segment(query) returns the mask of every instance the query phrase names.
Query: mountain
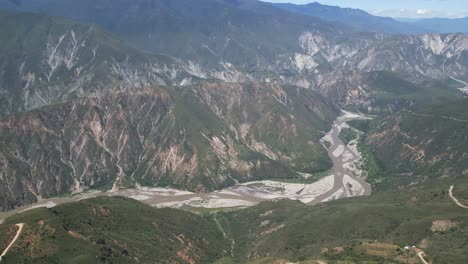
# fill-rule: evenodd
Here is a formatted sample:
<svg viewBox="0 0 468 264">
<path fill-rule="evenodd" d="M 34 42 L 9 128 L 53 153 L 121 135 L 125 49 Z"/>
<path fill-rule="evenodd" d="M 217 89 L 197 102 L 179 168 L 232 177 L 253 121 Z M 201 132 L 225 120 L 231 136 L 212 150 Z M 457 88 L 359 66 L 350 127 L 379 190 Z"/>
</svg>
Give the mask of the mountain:
<svg viewBox="0 0 468 264">
<path fill-rule="evenodd" d="M 275 3 L 271 5 L 294 13 L 306 15 L 319 18 L 331 22 L 336 22 L 353 28 L 354 30 L 366 32 L 376 32 L 394 34 L 413 34 L 436 33 L 467 33 L 468 23 L 468 18 L 427 18 L 417 19 L 395 18 L 376 16 L 370 14 L 360 9 L 344 8 L 336 6 L 324 5 L 317 2 L 300 5 L 288 3 Z"/>
<path fill-rule="evenodd" d="M 433 31 L 432 27 L 426 28 L 424 24 L 412 24 L 395 20 L 394 18 L 375 16 L 359 9 L 345 8 L 334 6 L 325 5 L 315 2 L 310 4 L 299 5 L 288 3 L 275 3 L 273 5 L 282 9 L 297 13 L 319 18 L 327 21 L 340 23 L 352 27 L 357 31 L 374 32 L 397 34 L 417 34 L 439 32 L 437 31 Z M 459 31 L 450 31 L 454 33 Z"/>
<path fill-rule="evenodd" d="M 315 206 L 307 206 L 299 202 L 286 200 L 267 202 L 246 209 L 195 214 L 177 209 L 156 209 L 129 199 L 102 197 L 61 205 L 48 209 L 44 208 L 27 211 L 8 218 L 0 227 L 0 238 L 11 239 L 16 233 L 14 224 L 25 223 L 24 227 L 17 241 L 2 261 L 6 263 L 216 263 L 329 263 L 420 263 L 419 252 L 427 262 L 461 264 L 466 263 L 466 236 L 468 221 L 465 209 L 459 207 L 449 198 L 448 191 L 450 185 L 456 184 L 454 194 L 457 198 L 468 197 L 468 182 L 459 181 L 440 181 L 414 187 L 410 190 L 374 194 L 373 196 L 335 201 Z"/>
<path fill-rule="evenodd" d="M 45 13 L 98 24 L 139 49 L 173 56 L 187 62 L 193 75 L 233 82 L 257 81 L 299 86 L 313 89 L 338 106 L 361 103 L 368 104 L 360 98 L 368 95 L 361 89 L 367 73 L 384 71 L 398 73 L 402 79 L 415 83 L 424 82 L 432 79 L 445 80 L 450 77 L 468 79 L 468 66 L 467 62 L 468 38 L 463 34 L 398 35 L 369 32 L 358 32 L 340 24 L 325 21 L 321 19 L 284 10 L 273 5 L 253 0 L 232 1 L 224 0 L 204 0 L 200 1 L 178 0 L 168 1 L 160 0 L 76 1 L 61 1 L 53 0 L 33 1 L 29 0 L 17 5 L 7 2 L 0 3 L 0 8 Z"/>
<path fill-rule="evenodd" d="M 395 113 L 403 109 L 411 109 L 420 105 L 445 102 L 460 97 L 460 92 L 456 89 L 459 87 L 450 81 L 444 80 L 440 81 L 434 80 L 429 80 L 421 82 L 413 82 L 409 81 L 400 74 L 394 72 L 384 71 L 374 71 L 362 74 L 356 82 L 359 88 L 358 93 L 354 97 L 350 97 L 345 106 L 346 107 L 355 111 L 377 114 Z"/>
<path fill-rule="evenodd" d="M 206 192 L 247 181 L 277 178 L 298 178 L 300 173 L 312 173 L 329 169 L 332 165 L 325 150 L 319 142 L 321 131 L 327 131 L 337 114 L 337 110 L 314 92 L 303 88 L 278 86 L 273 84 L 255 83 L 247 84 L 206 83 L 198 85 L 181 87 L 159 87 L 117 92 L 113 91 L 85 97 L 23 113 L 12 115 L 0 120 L 0 209 L 4 210 L 62 194 L 93 189 L 109 189 L 121 187 L 148 186 L 166 186 L 200 192 Z"/>
<path fill-rule="evenodd" d="M 448 18 L 439 18 L 417 19 L 412 19 L 404 20 L 408 23 L 413 25 L 430 29 L 434 32 L 445 33 L 452 33 L 457 32 L 468 33 L 468 16 L 463 18 L 456 18 L 452 19 Z"/>
<path fill-rule="evenodd" d="M 384 118 L 377 122 L 366 138 L 366 143 L 380 161 L 385 171 L 385 177 L 381 187 L 393 188 L 425 181 L 435 177 L 447 177 L 452 178 L 463 177 L 467 175 L 467 158 L 466 150 L 468 146 L 467 127 L 468 121 L 467 108 L 468 100 L 464 99 L 454 100 L 448 100 L 442 103 L 421 105 L 415 109 L 402 111 Z"/>
<path fill-rule="evenodd" d="M 170 209 L 156 209 L 133 200 L 122 198 L 97 198 L 74 204 L 69 204 L 57 207 L 51 210 L 42 209 L 26 212 L 21 220 L 12 218 L 11 221 L 25 221 L 25 227 L 23 233 L 14 249 L 3 259 L 2 263 L 156 263 L 202 263 L 211 263 L 227 254 L 230 246 L 219 229 L 215 228 L 216 222 L 209 218 L 178 210 Z M 0 226 L 1 237 L 7 237 L 6 233 L 12 226 L 7 224 Z M 17 250 L 23 252 L 19 254 L 12 253 Z"/>
<path fill-rule="evenodd" d="M 338 34 L 339 30 L 332 25 L 317 19 L 305 16 L 297 16 L 257 1 L 247 0 L 238 1 L 222 0 L 203 0 L 199 1 L 185 0 L 168 1 L 164 0 L 141 0 L 137 1 L 125 0 L 110 1 L 104 0 L 94 1 L 49 0 L 45 1 L 22 1 L 20 6 L 4 1 L 0 7 L 12 10 L 38 12 L 97 24 L 132 44 L 138 48 L 160 54 L 165 54 L 208 64 L 216 64 L 220 62 L 227 62 L 248 69 L 266 63 L 271 64 L 277 55 L 298 49 L 296 38 L 305 30 L 319 29 L 330 34 Z M 261 65 L 263 69 L 268 66 Z"/>
<path fill-rule="evenodd" d="M 127 46 L 95 26 L 66 21 L 38 14 L 13 13 L 0 11 L 0 117 L 19 111 L 24 111 L 81 96 L 111 90 L 117 90 L 121 87 L 134 88 L 160 84 L 174 85 L 185 84 L 201 79 L 199 71 L 192 67 L 169 57 L 145 54 Z"/>
<path fill-rule="evenodd" d="M 329 263 L 341 263 L 345 261 L 349 263 L 419 263 L 416 253 L 421 251 L 425 252 L 426 260 L 435 263 L 465 263 L 468 257 L 462 253 L 466 248 L 464 234 L 467 230 L 466 209 L 457 207 L 448 196 L 449 182 L 438 182 L 433 184 L 412 187 L 413 190 L 382 193 L 377 193 L 369 197 L 342 200 L 310 207 L 299 202 L 285 201 L 263 203 L 251 208 L 220 214 L 217 218 L 227 235 L 236 242 L 232 261 L 223 263 L 285 263 L 289 262 L 314 263 L 319 260 Z M 466 198 L 467 189 L 465 180 L 455 186 Z M 410 248 L 405 250 L 405 245 Z"/>
<path fill-rule="evenodd" d="M 467 160 L 467 99 L 462 99 L 452 79 L 468 80 L 468 36 L 462 33 L 409 35 L 392 33 L 413 29 L 393 20 L 374 17 L 357 10 L 339 9 L 312 4 L 304 7 L 278 6 L 253 0 L 16 0 L 0 2 L 0 27 L 0 212 L 64 194 L 77 202 L 52 207 L 8 212 L 9 218 L 0 221 L 0 249 L 10 249 L 0 260 L 6 263 L 253 263 L 467 263 L 468 201 Z M 296 182 L 300 190 L 292 192 L 298 197 L 307 187 L 302 185 L 329 171 L 340 157 L 350 168 L 337 173 L 332 182 L 314 182 L 331 186 L 332 199 L 346 196 L 341 190 L 354 194 L 354 182 L 346 180 L 345 172 L 362 170 L 375 191 L 371 196 L 329 201 L 309 207 L 298 201 L 276 200 L 241 209 L 195 208 L 185 204 L 182 209 L 156 209 L 127 198 L 105 197 L 81 200 L 75 194 L 98 190 L 112 191 L 145 187 L 167 187 L 201 193 L 201 203 L 205 204 L 204 193 L 247 182 L 255 189 L 257 179 Z M 343 147 L 321 139 L 343 108 L 375 114 L 374 121 L 363 120 L 335 125 L 339 136 L 362 154 L 343 152 Z M 264 185 L 279 192 L 286 192 L 286 185 Z M 337 17 L 333 20 L 310 16 L 317 8 L 322 16 Z M 365 23 L 376 23 L 364 32 Z M 326 144 L 337 146 L 328 153 Z"/>
<path fill-rule="evenodd" d="M 295 15 L 256 1 L 221 1 L 205 0 L 198 8 L 223 8 L 234 14 L 249 14 L 253 21 L 238 19 L 227 20 L 246 35 L 262 18 L 267 26 L 277 20 L 271 20 L 273 15 L 285 23 L 277 26 L 292 28 L 290 50 L 278 50 L 282 55 L 263 54 L 264 49 L 254 50 L 255 55 L 267 58 L 251 69 L 222 60 L 220 65 L 204 65 L 164 56 L 145 53 L 116 40 L 96 26 L 35 14 L 1 12 L 0 30 L 5 38 L 2 50 L 4 75 L 0 76 L 3 105 L 0 127 L 0 167 L 1 209 L 5 210 L 57 195 L 99 188 L 104 189 L 139 186 L 166 186 L 200 192 L 204 192 L 251 180 L 278 178 L 297 178 L 300 173 L 312 173 L 329 169 L 331 163 L 324 148 L 318 142 L 322 131 L 327 131 L 337 114 L 337 107 L 346 107 L 376 113 L 392 113 L 424 101 L 451 97 L 448 86 L 433 80 L 467 76 L 468 37 L 462 34 L 405 36 L 370 33 L 345 33 L 320 20 Z M 186 17 L 204 24 L 207 30 L 213 27 L 212 20 L 190 9 Z M 184 3 L 177 1 L 153 1 L 152 9 Z M 114 3 L 118 11 L 130 4 L 127 0 Z M 242 41 L 263 41 L 261 35 L 242 39 Z M 84 6 L 92 9 L 108 2 L 101 1 Z M 200 34 L 200 28 L 189 27 L 190 34 Z M 250 29 L 242 30 L 241 23 L 248 23 Z M 31 2 L 40 7 L 50 2 Z M 66 2 L 68 7 L 80 4 L 76 2 Z M 198 51 L 192 54 L 206 58 Z M 82 14 L 94 14 L 88 10 Z"/>
<path fill-rule="evenodd" d="M 326 99 L 312 91 L 292 86 L 269 83 L 221 83 L 214 80 L 230 81 L 230 71 L 203 68 L 199 65 L 160 55 L 147 54 L 127 46 L 96 26 L 54 18 L 39 14 L 0 12 L 0 34 L 5 40 L 1 49 L 3 74 L 0 78 L 2 109 L 0 145 L 1 188 L 0 209 L 4 210 L 62 194 L 98 188 L 107 189 L 140 185 L 151 186 L 168 186 L 202 192 L 217 189 L 240 182 L 269 178 L 296 178 L 301 173 L 311 173 L 329 169 L 332 164 L 319 141 L 321 131 L 327 131 L 337 114 L 336 107 L 328 103 Z M 204 80 L 204 84 L 194 84 Z"/>
<path fill-rule="evenodd" d="M 3 210 L 61 194 L 96 188 L 106 189 L 139 186 L 167 186 L 201 192 L 209 191 L 249 180 L 298 177 L 299 173 L 311 173 L 329 169 L 331 164 L 324 149 L 319 143 L 320 131 L 326 131 L 336 116 L 338 106 L 379 114 L 395 113 L 402 109 L 429 102 L 437 102 L 454 96 L 455 89 L 445 83 L 449 77 L 468 78 L 468 37 L 463 34 L 396 35 L 340 29 L 338 25 L 305 15 L 298 15 L 265 3 L 252 0 L 233 1 L 205 0 L 198 2 L 184 0 L 98 1 L 45 1 L 24 1 L 18 6 L 3 2 L 0 7 L 66 16 L 82 22 L 49 17 L 43 14 L 1 12 L 0 34 L 4 39 L 0 53 L 3 63 L 0 77 L 2 108 L 0 125 L 1 204 Z M 176 58 L 141 51 L 153 47 L 152 51 L 180 57 Z M 133 48 L 113 37 L 124 38 Z M 99 26 L 112 31 L 114 35 L 104 32 Z"/>
</svg>

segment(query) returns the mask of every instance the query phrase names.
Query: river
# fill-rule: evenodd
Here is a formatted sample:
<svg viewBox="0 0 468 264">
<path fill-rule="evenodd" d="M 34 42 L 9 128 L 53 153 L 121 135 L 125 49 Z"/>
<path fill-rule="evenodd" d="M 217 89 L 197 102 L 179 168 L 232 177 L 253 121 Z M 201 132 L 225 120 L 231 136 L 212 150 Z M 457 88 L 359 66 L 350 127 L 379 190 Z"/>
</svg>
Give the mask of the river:
<svg viewBox="0 0 468 264">
<path fill-rule="evenodd" d="M 286 199 L 299 200 L 307 204 L 312 205 L 337 199 L 357 196 L 370 195 L 372 187 L 366 182 L 360 169 L 362 162 L 360 154 L 357 150 L 357 139 L 345 145 L 339 137 L 340 130 L 348 126 L 346 122 L 358 119 L 368 119 L 368 117 L 353 113 L 343 111 L 342 115 L 333 123 L 332 129 L 320 140 L 325 147 L 327 140 L 330 145 L 327 149 L 328 154 L 333 163 L 333 173 L 313 183 L 308 184 L 273 181 L 269 180 L 243 183 L 218 191 L 202 194 L 172 189 L 143 187 L 132 189 L 107 191 L 103 192 L 97 191 L 90 191 L 70 196 L 44 199 L 36 203 L 9 211 L 0 213 L 0 224 L 9 216 L 39 207 L 53 207 L 59 204 L 67 203 L 100 196 L 122 196 L 131 198 L 156 207 L 173 207 L 177 208 L 185 205 L 195 207 L 213 208 L 246 207 L 254 205 L 260 202 L 269 200 Z"/>
</svg>

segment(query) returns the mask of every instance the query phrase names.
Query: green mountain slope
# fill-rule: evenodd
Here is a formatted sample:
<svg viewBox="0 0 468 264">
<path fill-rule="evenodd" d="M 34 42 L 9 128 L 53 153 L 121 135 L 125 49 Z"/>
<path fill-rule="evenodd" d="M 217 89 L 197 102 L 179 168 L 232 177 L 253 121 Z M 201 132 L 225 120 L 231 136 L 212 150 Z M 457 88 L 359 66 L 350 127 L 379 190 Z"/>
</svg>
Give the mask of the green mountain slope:
<svg viewBox="0 0 468 264">
<path fill-rule="evenodd" d="M 462 177 L 468 173 L 467 158 L 468 139 L 467 134 L 468 124 L 467 105 L 468 101 L 463 99 L 436 104 L 429 104 L 418 107 L 412 111 L 402 111 L 378 121 L 367 137 L 366 142 L 381 162 L 387 174 L 385 181 L 393 187 L 422 181 L 432 177 Z"/>
<path fill-rule="evenodd" d="M 219 229 L 213 228 L 216 224 L 213 220 L 186 212 L 172 209 L 160 209 L 156 210 L 133 200 L 122 198 L 96 198 L 76 203 L 59 206 L 50 210 L 46 209 L 33 210 L 11 218 L 1 229 L 3 231 L 12 226 L 8 223 L 25 222 L 25 227 L 18 241 L 7 256 L 3 259 L 2 263 L 157 263 L 210 263 L 227 254 L 230 246 Z M 7 235 L 7 231 L 1 235 Z"/>
<path fill-rule="evenodd" d="M 310 173 L 330 169 L 331 162 L 319 141 L 322 131 L 328 130 L 337 113 L 336 109 L 324 103 L 324 99 L 307 89 L 259 83 L 241 84 L 208 83 L 186 87 L 167 87 L 149 88 L 133 91 L 104 93 L 97 96 L 82 98 L 5 118 L 0 121 L 0 207 L 4 210 L 44 198 L 74 191 L 78 192 L 91 188 L 107 189 L 134 186 L 138 183 L 147 186 L 167 186 L 201 192 L 210 191 L 244 181 L 272 178 L 299 178 L 298 172 Z"/>
<path fill-rule="evenodd" d="M 441 103 L 461 97 L 456 85 L 449 80 L 429 80 L 418 82 L 410 81 L 402 76 L 402 74 L 386 71 L 372 71 L 361 75 L 359 79 L 359 89 L 355 89 L 352 100 L 348 100 L 347 107 L 360 111 L 379 114 L 394 113 L 403 109 L 410 109 L 421 105 L 430 104 Z"/>
<path fill-rule="evenodd" d="M 201 263 L 315 263 L 320 260 L 330 263 L 396 263 L 420 263 L 416 253 L 423 250 L 426 260 L 436 263 L 462 264 L 466 262 L 468 219 L 466 210 L 457 206 L 448 196 L 448 188 L 454 182 L 442 181 L 415 187 L 407 191 L 379 193 L 372 196 L 337 201 L 310 207 L 298 202 L 289 201 L 265 202 L 253 207 L 231 212 L 220 212 L 199 216 L 173 209 L 153 209 L 125 198 L 99 198 L 63 205 L 50 209 L 35 209 L 9 218 L 0 228 L 1 235 L 14 234 L 10 229 L 13 224 L 25 223 L 25 231 L 5 259 L 5 263 L 21 263 L 34 261 L 38 263 Z M 455 194 L 460 198 L 468 196 L 467 181 L 456 181 Z"/>
<path fill-rule="evenodd" d="M 236 212 L 223 214 L 222 218 L 223 227 L 236 242 L 235 262 L 242 262 L 265 258 L 282 259 L 294 262 L 298 261 L 318 259 L 327 259 L 332 263 L 338 260 L 346 260 L 359 263 L 359 261 L 375 261 L 369 263 L 406 263 L 405 258 L 400 258 L 405 250 L 397 253 L 396 248 L 386 258 L 385 254 L 377 255 L 362 253 L 362 247 L 369 247 L 368 242 L 402 246 L 407 245 L 422 248 L 434 263 L 463 263 L 467 261 L 466 255 L 462 253 L 466 248 L 466 234 L 468 226 L 468 219 L 465 210 L 456 206 L 447 195 L 448 183 L 425 186 L 413 187 L 411 191 L 382 193 L 366 198 L 360 198 L 329 203 L 313 207 L 308 207 L 296 202 L 263 203 L 258 206 Z M 437 221 L 448 223 L 457 223 L 444 231 L 436 230 Z M 466 182 L 461 189 L 466 190 Z"/>
</svg>

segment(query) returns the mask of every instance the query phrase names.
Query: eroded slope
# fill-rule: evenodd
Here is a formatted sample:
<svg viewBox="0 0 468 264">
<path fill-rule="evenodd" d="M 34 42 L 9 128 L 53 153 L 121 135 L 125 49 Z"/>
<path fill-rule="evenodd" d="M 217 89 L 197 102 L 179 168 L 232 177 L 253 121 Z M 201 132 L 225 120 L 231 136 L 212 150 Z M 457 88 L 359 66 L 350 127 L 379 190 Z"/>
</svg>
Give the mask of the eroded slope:
<svg viewBox="0 0 468 264">
<path fill-rule="evenodd" d="M 106 93 L 92 97 L 81 98 L 68 102 L 5 118 L 0 121 L 0 174 L 2 201 L 2 208 L 6 209 L 63 193 L 83 191 L 88 188 L 101 188 L 108 189 L 140 185 L 151 186 L 167 186 L 201 192 L 210 191 L 240 182 L 272 178 L 298 178 L 298 172 L 309 173 L 325 170 L 331 167 L 331 163 L 319 141 L 322 131 L 328 130 L 331 122 L 335 117 L 336 110 L 311 91 L 299 88 L 258 83 L 250 84 L 231 84 L 215 83 L 175 88 L 166 87 L 148 88 L 131 92 Z"/>
</svg>

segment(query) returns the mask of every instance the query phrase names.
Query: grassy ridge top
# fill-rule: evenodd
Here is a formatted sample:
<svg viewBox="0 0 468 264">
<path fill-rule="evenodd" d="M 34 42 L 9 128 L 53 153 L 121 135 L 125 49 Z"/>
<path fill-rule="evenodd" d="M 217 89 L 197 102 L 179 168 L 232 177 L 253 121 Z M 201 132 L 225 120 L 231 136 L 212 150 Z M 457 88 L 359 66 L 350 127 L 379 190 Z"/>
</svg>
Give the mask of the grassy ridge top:
<svg viewBox="0 0 468 264">
<path fill-rule="evenodd" d="M 22 222 L 26 224 L 22 235 L 9 255 L 4 259 L 6 263 L 149 263 L 157 259 L 159 263 L 187 263 L 183 259 L 196 261 L 198 263 L 208 263 L 226 254 L 228 245 L 219 229 L 213 228 L 216 224 L 207 218 L 183 211 L 171 209 L 155 209 L 130 199 L 101 197 L 80 202 L 62 205 L 51 209 L 39 209 L 30 211 L 11 217 L 5 224 Z"/>
<path fill-rule="evenodd" d="M 413 245 L 424 249 L 434 263 L 465 263 L 468 257 L 460 252 L 467 251 L 468 211 L 456 206 L 448 197 L 449 180 L 416 187 L 404 192 L 399 191 L 376 194 L 370 197 L 341 200 L 312 207 L 308 207 L 297 202 L 287 201 L 264 203 L 245 210 L 223 214 L 224 224 L 230 235 L 237 241 L 235 253 L 239 262 L 270 257 L 292 261 L 301 261 L 320 258 L 334 261 L 347 259 L 351 261 L 375 261 L 399 263 L 400 262 L 380 256 L 359 255 L 352 249 L 363 243 L 376 242 L 402 246 Z M 436 221 L 457 223 L 452 227 L 444 230 L 432 230 Z M 336 255 L 323 254 L 324 249 L 331 249 L 342 246 L 346 250 Z M 457 182 L 457 188 L 463 193 L 467 190 L 468 181 Z"/>
<path fill-rule="evenodd" d="M 6 223 L 0 226 L 0 233 L 5 234 L 6 226 L 21 222 L 26 223 L 25 232 L 9 255 L 6 263 L 23 263 L 34 260 L 38 263 L 149 263 L 157 257 L 160 263 L 270 263 L 280 260 L 307 263 L 320 259 L 333 263 L 343 260 L 359 263 L 404 263 L 404 259 L 416 259 L 414 253 L 403 252 L 404 245 L 415 246 L 425 251 L 428 259 L 436 263 L 466 263 L 468 220 L 467 210 L 456 206 L 448 195 L 448 188 L 453 182 L 443 180 L 415 187 L 408 191 L 379 193 L 372 196 L 337 201 L 310 207 L 298 202 L 289 201 L 265 202 L 253 207 L 232 212 L 222 212 L 198 215 L 175 209 L 155 209 L 132 200 L 123 198 L 97 198 L 59 206 L 52 209 L 36 209 L 9 218 Z M 458 180 L 455 194 L 462 198 L 468 196 L 468 182 Z M 375 250 L 386 252 L 375 255 Z"/>
</svg>

